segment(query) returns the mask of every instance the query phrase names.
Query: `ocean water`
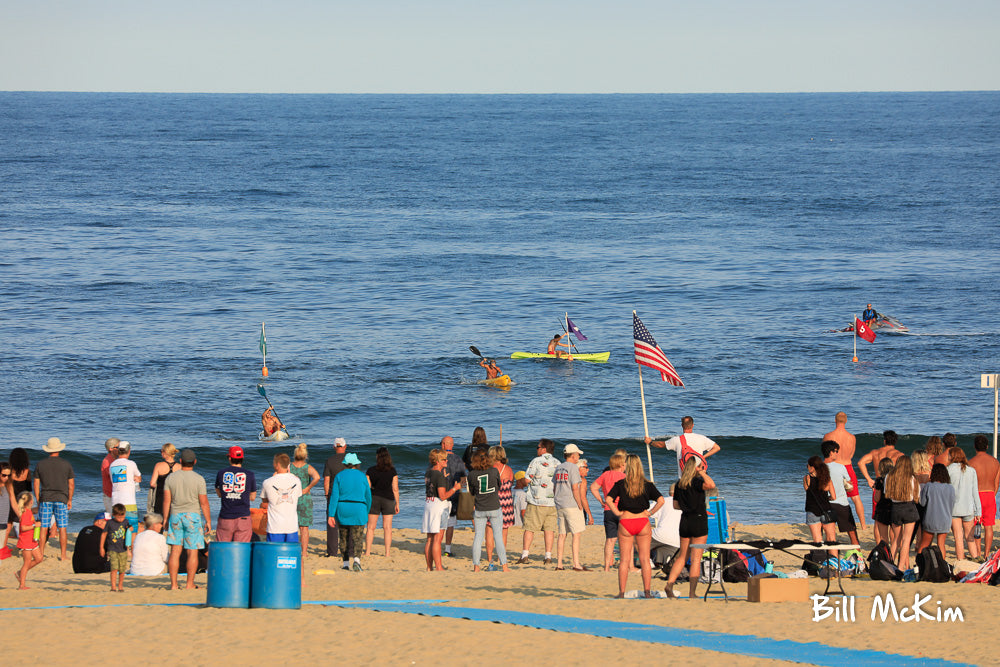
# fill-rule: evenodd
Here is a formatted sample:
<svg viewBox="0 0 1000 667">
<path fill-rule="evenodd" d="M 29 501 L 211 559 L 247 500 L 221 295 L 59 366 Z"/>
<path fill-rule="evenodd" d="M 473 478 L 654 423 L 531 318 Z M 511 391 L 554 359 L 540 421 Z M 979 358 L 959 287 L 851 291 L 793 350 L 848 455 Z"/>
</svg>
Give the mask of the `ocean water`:
<svg viewBox="0 0 1000 667">
<path fill-rule="evenodd" d="M 928 435 L 953 431 L 971 452 L 971 434 L 992 431 L 993 392 L 979 388 L 979 373 L 996 372 L 1000 338 L 997 260 L 1000 190 L 1000 92 L 883 94 L 523 96 L 340 96 L 0 93 L 0 370 L 9 429 L 0 457 L 16 446 L 28 447 L 34 462 L 48 436 L 66 440 L 78 477 L 77 520 L 100 506 L 96 469 L 104 439 L 112 435 L 133 441 L 141 469 L 148 473 L 163 442 L 194 447 L 209 478 L 234 442 L 248 448 L 248 466 L 264 477 L 279 446 L 259 442 L 260 322 L 268 323 L 267 394 L 297 441 L 308 442 L 318 469 L 341 435 L 369 466 L 379 444 L 391 446 L 405 498 L 397 525 L 418 526 L 426 452 L 444 434 L 465 445 L 478 424 L 506 446 L 514 468 L 526 466 L 539 436 L 582 445 L 598 472 L 615 446 L 642 453 L 643 422 L 631 338 L 631 310 L 636 310 L 685 381 L 685 388 L 670 387 L 648 368 L 643 375 L 650 433 L 675 434 L 685 413 L 724 447 L 711 463 L 735 521 L 801 521 L 803 464 L 841 409 L 866 450 L 885 428 L 907 434 L 903 448 L 921 447 Z M 504 359 L 516 350 L 543 350 L 567 311 L 589 339 L 579 349 L 612 352 L 608 364 Z M 860 343 L 855 364 L 850 334 L 827 332 L 847 325 L 869 302 L 908 325 L 912 333 Z M 508 392 L 483 386 L 470 344 L 496 358 L 516 383 Z M 673 461 L 654 452 L 656 480 L 668 481 Z"/>
</svg>

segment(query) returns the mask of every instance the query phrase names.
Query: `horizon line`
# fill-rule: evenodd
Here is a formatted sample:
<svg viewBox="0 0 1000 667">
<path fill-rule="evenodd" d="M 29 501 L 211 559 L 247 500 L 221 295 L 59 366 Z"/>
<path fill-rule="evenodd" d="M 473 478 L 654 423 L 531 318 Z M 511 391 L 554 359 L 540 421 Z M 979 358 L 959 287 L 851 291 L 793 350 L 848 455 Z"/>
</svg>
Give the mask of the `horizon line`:
<svg viewBox="0 0 1000 667">
<path fill-rule="evenodd" d="M 698 95 L 810 95 L 839 94 L 919 94 L 942 93 L 991 93 L 1000 92 L 996 89 L 963 89 L 885 90 L 863 89 L 859 90 L 749 91 L 702 91 L 658 92 L 649 91 L 641 92 L 499 92 L 340 92 L 294 91 L 269 92 L 265 91 L 209 91 L 187 90 L 72 90 L 40 89 L 42 90 L 0 90 L 0 93 L 27 94 L 80 94 L 155 95 L 294 95 L 393 96 L 581 96 Z"/>
</svg>

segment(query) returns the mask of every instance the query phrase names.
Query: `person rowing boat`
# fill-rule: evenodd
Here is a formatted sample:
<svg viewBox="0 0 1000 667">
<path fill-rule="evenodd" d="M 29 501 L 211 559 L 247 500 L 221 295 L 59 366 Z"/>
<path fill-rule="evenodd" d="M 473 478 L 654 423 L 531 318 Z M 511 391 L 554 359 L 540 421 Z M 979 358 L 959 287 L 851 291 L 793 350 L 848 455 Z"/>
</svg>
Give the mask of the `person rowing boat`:
<svg viewBox="0 0 1000 667">
<path fill-rule="evenodd" d="M 502 375 L 502 371 L 496 364 L 495 359 L 482 358 L 479 363 L 480 366 L 486 369 L 487 375 L 487 379 L 492 380 Z"/>
<path fill-rule="evenodd" d="M 278 431 L 285 428 L 280 420 L 273 414 L 273 407 L 269 407 L 262 415 L 261 420 L 262 425 L 265 436 L 272 436 Z"/>
<path fill-rule="evenodd" d="M 569 333 L 564 333 L 562 334 L 555 334 L 548 344 L 547 353 L 554 355 L 558 360 L 564 357 L 572 361 L 573 358 L 570 352 L 570 344 L 561 342 L 563 339 L 568 337 Z M 559 350 L 560 347 L 566 348 L 565 353 L 563 350 Z"/>
</svg>

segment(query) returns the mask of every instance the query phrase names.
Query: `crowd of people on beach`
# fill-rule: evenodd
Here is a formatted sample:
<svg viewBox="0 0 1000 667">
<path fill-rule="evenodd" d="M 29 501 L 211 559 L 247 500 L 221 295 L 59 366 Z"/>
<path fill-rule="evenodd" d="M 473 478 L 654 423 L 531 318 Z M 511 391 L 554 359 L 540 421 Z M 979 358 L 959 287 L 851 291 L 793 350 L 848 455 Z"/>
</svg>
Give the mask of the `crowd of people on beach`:
<svg viewBox="0 0 1000 667">
<path fill-rule="evenodd" d="M 453 535 L 460 519 L 473 522 L 472 569 L 509 571 L 511 563 L 529 564 L 536 532 L 544 537 L 543 565 L 581 572 L 589 570 L 580 557 L 580 536 L 594 521 L 587 494 L 601 505 L 604 534 L 603 571 L 613 570 L 617 546 L 619 596 L 625 597 L 630 572 L 640 572 L 643 596 L 651 596 L 652 564 L 657 563 L 667 576 L 665 595 L 674 597 L 673 587 L 686 569 L 690 596 L 696 596 L 702 554 L 709 532 L 705 497 L 716 489 L 706 460 L 720 451 L 719 444 L 693 431 L 694 419 L 683 417 L 681 434 L 668 440 L 645 439 L 646 445 L 675 452 L 679 472 L 666 497 L 646 477 L 641 457 L 619 448 L 589 486 L 590 465 L 577 444 L 568 443 L 557 460 L 554 441 L 542 438 L 525 470 L 513 471 L 503 445 L 489 445 L 484 428 L 477 427 L 463 455 L 457 454 L 453 437 L 447 436 L 429 452 L 421 530 L 426 536 L 424 553 L 427 570 L 444 570 L 444 558 L 452 558 Z M 304 558 L 314 511 L 312 489 L 322 481 L 326 507 L 326 546 L 321 556 L 341 559 L 341 569 L 363 571 L 362 559 L 371 557 L 380 517 L 385 557 L 392 556 L 392 519 L 400 510 L 399 479 L 388 447 L 378 447 L 374 464 L 362 472 L 360 456 L 347 450 L 345 438 L 337 438 L 321 473 L 310 464 L 307 444 L 273 457 L 273 473 L 258 485 L 256 473 L 244 467 L 244 449 L 230 446 L 227 466 L 215 473 L 215 492 L 221 502 L 213 533 L 216 541 L 300 543 Z M 103 510 L 78 535 L 73 556 L 74 572 L 110 572 L 111 591 L 122 591 L 125 573 L 147 575 L 169 574 L 171 588 L 179 588 L 179 574 L 186 574 L 188 589 L 207 558 L 206 542 L 213 531 L 205 478 L 196 470 L 196 452 L 165 443 L 150 476 L 146 510 L 140 522 L 137 497 L 142 478 L 127 441 L 109 438 L 101 468 Z M 953 534 L 955 558 L 981 560 L 991 552 L 1000 463 L 987 453 L 986 437 L 975 437 L 976 456 L 968 460 L 952 434 L 931 438 L 925 448 L 907 456 L 895 448 L 897 434 L 885 431 L 882 446 L 859 458 L 858 466 L 872 490 L 871 518 L 875 543 L 886 541 L 900 569 L 909 569 L 911 552 L 933 547 L 945 554 L 945 537 Z M 60 454 L 67 445 L 51 437 L 32 473 L 26 450 L 16 447 L 0 468 L 0 558 L 12 555 L 7 540 L 14 536 L 24 563 L 17 574 L 19 588 L 26 588 L 28 573 L 44 560 L 50 530 L 58 538 L 60 559 L 67 559 L 68 514 L 76 492 L 72 467 Z M 835 542 L 839 531 L 856 545 L 867 522 L 853 461 L 856 445 L 843 411 L 835 416 L 835 429 L 823 437 L 820 454 L 809 458 L 803 483 L 807 528 L 814 543 Z M 523 526 L 520 556 L 508 557 L 508 529 Z"/>
<path fill-rule="evenodd" d="M 942 558 L 947 557 L 946 538 L 952 536 L 955 559 L 982 563 L 992 553 L 996 508 L 996 496 L 1000 482 L 1000 462 L 988 453 L 989 443 L 984 435 L 975 435 L 973 445 L 976 454 L 969 460 L 952 433 L 930 437 L 923 448 L 906 455 L 897 449 L 898 435 L 892 429 L 883 432 L 883 444 L 859 458 L 858 467 L 871 490 L 871 514 L 865 512 L 853 462 L 857 439 L 846 430 L 847 415 L 841 411 L 835 415 L 835 429 L 825 435 L 821 444 L 821 456 L 812 456 L 807 463 L 807 473 L 804 479 L 806 522 L 814 542 L 834 542 L 838 532 L 847 534 L 852 544 L 859 544 L 858 523 L 863 531 L 871 519 L 874 544 L 886 543 L 894 563 L 903 571 L 911 569 L 911 555 L 934 547 Z M 851 509 L 856 508 L 857 520 Z"/>
</svg>

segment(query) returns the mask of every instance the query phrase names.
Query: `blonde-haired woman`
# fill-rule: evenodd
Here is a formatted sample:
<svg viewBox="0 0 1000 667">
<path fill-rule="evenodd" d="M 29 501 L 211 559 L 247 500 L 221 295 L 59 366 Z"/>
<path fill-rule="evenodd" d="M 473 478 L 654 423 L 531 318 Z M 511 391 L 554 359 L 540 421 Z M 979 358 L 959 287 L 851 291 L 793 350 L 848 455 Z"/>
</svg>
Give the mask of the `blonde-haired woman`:
<svg viewBox="0 0 1000 667">
<path fill-rule="evenodd" d="M 156 463 L 153 469 L 150 481 L 150 494 L 152 498 L 152 503 L 147 503 L 147 511 L 162 515 L 163 508 L 165 481 L 170 474 L 180 469 L 180 463 L 174 460 L 178 449 L 172 444 L 168 442 L 162 446 L 160 452 L 162 460 Z"/>
<path fill-rule="evenodd" d="M 685 461 L 680 480 L 676 483 L 673 493 L 674 508 L 682 511 L 679 527 L 680 547 L 670 571 L 665 591 L 669 598 L 674 598 L 673 586 L 686 562 L 689 552 L 691 563 L 689 570 L 689 598 L 694 599 L 697 595 L 697 585 L 699 581 L 701 560 L 703 549 L 691 549 L 690 544 L 704 544 L 707 540 L 708 528 L 706 492 L 717 487 L 714 482 L 708 475 L 703 461 L 692 455 Z"/>
<path fill-rule="evenodd" d="M 314 506 L 311 491 L 321 478 L 318 472 L 308 462 L 308 455 L 307 444 L 303 442 L 295 447 L 293 460 L 288 471 L 299 479 L 302 487 L 302 493 L 297 502 L 297 511 L 299 531 L 299 537 L 303 558 L 305 558 L 309 541 L 309 529 L 313 522 L 313 514 Z"/>
<path fill-rule="evenodd" d="M 489 446 L 488 455 L 500 476 L 500 486 L 498 492 L 502 517 L 502 535 L 504 550 L 506 552 L 508 529 L 515 524 L 515 513 L 513 499 L 513 491 L 514 473 L 507 463 L 507 455 L 505 449 L 502 445 Z M 495 544 L 492 531 L 486 531 L 486 541 L 487 567 L 491 567 Z"/>
<path fill-rule="evenodd" d="M 664 502 L 662 495 L 654 485 L 645 478 L 641 459 L 635 455 L 628 455 L 625 463 L 624 478 L 616 482 L 606 496 L 606 506 L 619 518 L 618 537 L 620 548 L 620 557 L 618 570 L 619 588 L 619 598 L 624 598 L 634 547 L 638 550 L 644 594 L 646 598 L 651 597 L 651 573 L 650 550 L 652 537 L 649 516 L 658 511 Z M 650 508 L 650 502 L 656 503 Z"/>
</svg>

